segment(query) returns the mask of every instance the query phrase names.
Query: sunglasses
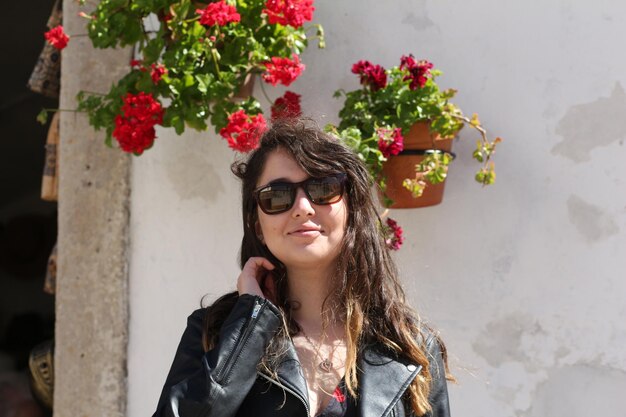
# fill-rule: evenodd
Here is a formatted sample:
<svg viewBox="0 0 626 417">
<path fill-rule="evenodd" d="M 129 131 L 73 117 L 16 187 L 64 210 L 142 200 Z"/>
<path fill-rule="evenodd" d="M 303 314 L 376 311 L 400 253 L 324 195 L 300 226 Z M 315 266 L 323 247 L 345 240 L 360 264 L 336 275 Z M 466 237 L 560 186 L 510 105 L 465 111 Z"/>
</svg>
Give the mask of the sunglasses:
<svg viewBox="0 0 626 417">
<path fill-rule="evenodd" d="M 342 173 L 320 178 L 310 178 L 301 182 L 296 183 L 277 181 L 261 187 L 254 191 L 254 195 L 257 203 L 263 212 L 269 215 L 278 214 L 288 211 L 294 204 L 298 188 L 302 188 L 309 201 L 317 205 L 326 205 L 335 203 L 341 200 L 344 192 L 344 187 L 346 180 L 346 174 Z"/>
</svg>

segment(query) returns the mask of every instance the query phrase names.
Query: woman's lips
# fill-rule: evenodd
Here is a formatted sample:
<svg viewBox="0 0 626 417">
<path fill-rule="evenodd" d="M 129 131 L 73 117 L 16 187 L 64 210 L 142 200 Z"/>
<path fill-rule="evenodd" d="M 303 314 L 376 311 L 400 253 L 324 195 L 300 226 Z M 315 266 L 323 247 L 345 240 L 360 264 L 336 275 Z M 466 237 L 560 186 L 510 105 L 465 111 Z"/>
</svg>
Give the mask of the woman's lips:
<svg viewBox="0 0 626 417">
<path fill-rule="evenodd" d="M 322 230 L 318 228 L 314 228 L 302 227 L 288 233 L 290 236 L 301 237 L 316 237 L 322 234 Z"/>
</svg>

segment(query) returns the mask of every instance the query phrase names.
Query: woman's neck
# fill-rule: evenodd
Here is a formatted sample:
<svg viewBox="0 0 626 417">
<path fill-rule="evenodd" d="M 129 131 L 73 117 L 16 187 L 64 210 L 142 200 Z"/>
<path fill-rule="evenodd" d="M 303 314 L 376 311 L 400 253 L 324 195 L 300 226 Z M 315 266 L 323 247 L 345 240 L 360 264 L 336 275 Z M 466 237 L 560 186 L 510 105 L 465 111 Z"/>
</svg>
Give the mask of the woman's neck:
<svg viewBox="0 0 626 417">
<path fill-rule="evenodd" d="M 308 332 L 316 335 L 321 333 L 322 329 L 322 312 L 323 308 L 330 308 L 328 304 L 331 300 L 326 300 L 331 291 L 332 271 L 325 271 L 306 269 L 307 270 L 290 268 L 287 272 L 289 281 L 289 298 L 293 305 L 292 316 L 294 320 Z M 324 300 L 327 304 L 324 307 Z"/>
</svg>

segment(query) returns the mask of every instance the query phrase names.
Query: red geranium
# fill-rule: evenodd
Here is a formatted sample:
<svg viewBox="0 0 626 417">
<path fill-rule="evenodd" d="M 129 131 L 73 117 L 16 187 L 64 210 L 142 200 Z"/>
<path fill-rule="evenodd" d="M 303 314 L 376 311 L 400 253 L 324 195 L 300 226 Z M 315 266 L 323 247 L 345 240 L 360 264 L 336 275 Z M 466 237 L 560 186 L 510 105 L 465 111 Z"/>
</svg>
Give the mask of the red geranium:
<svg viewBox="0 0 626 417">
<path fill-rule="evenodd" d="M 385 87 L 387 83 L 387 75 L 385 69 L 379 65 L 374 65 L 364 59 L 354 64 L 352 68 L 352 72 L 359 75 L 361 84 L 370 87 L 374 92 Z"/>
<path fill-rule="evenodd" d="M 167 73 L 167 70 L 163 64 L 158 64 L 158 65 L 153 63 L 151 66 L 151 78 L 154 84 L 156 85 L 161 79 L 163 75 Z"/>
<path fill-rule="evenodd" d="M 284 95 L 275 100 L 275 101 L 271 108 L 271 119 L 275 120 L 283 118 L 293 118 L 301 116 L 301 106 L 300 102 L 301 96 L 297 94 L 290 91 L 286 91 Z"/>
<path fill-rule="evenodd" d="M 240 110 L 228 116 L 229 124 L 220 130 L 220 135 L 225 138 L 228 142 L 229 147 L 240 152 L 248 152 L 257 148 L 261 136 L 267 127 L 266 122 L 262 114 L 251 116 L 247 115 L 244 110 Z"/>
<path fill-rule="evenodd" d="M 378 146 L 384 157 L 388 158 L 389 156 L 394 155 L 398 155 L 403 149 L 403 137 L 401 133 L 401 128 L 395 128 L 391 129 L 383 128 L 378 128 L 377 133 L 379 138 L 378 142 Z"/>
<path fill-rule="evenodd" d="M 59 25 L 44 34 L 45 39 L 54 47 L 59 50 L 64 49 L 67 45 L 69 41 L 69 36 L 64 33 L 63 26 Z"/>
<path fill-rule="evenodd" d="M 231 22 L 240 22 L 241 17 L 234 6 L 229 5 L 223 0 L 208 4 L 204 10 L 200 9 L 196 9 L 196 13 L 201 15 L 200 20 L 200 24 L 207 26 L 212 26 L 216 24 L 220 26 L 223 26 Z"/>
<path fill-rule="evenodd" d="M 313 12 L 315 9 L 313 6 L 313 0 L 266 0 L 266 8 L 262 11 L 268 15 L 268 20 L 270 24 L 280 24 L 284 26 L 289 25 L 297 28 L 302 26 L 305 21 L 311 21 L 313 18 Z"/>
<path fill-rule="evenodd" d="M 112 134 L 116 139 L 123 151 L 132 152 L 139 155 L 152 146 L 155 138 L 155 132 L 154 125 L 162 123 L 163 115 L 164 112 L 160 103 L 154 99 L 151 93 L 142 92 L 135 94 L 128 93 L 124 100 L 124 104 L 122 108 L 122 114 L 115 116 L 115 128 Z"/>
<path fill-rule="evenodd" d="M 272 57 L 270 62 L 265 62 L 266 71 L 262 76 L 265 81 L 275 86 L 279 82 L 287 87 L 305 70 L 305 65 L 300 62 L 298 55 L 293 54 L 293 59 L 277 57 Z"/>
<path fill-rule="evenodd" d="M 410 80 L 411 82 L 409 87 L 413 90 L 424 87 L 428 79 L 431 75 L 430 71 L 433 67 L 433 64 L 425 60 L 415 61 L 414 57 L 412 54 L 408 56 L 402 56 L 401 59 L 400 69 L 406 69 L 411 74 L 404 77 L 404 81 Z"/>
<path fill-rule="evenodd" d="M 399 250 L 404 241 L 402 228 L 398 225 L 396 221 L 391 219 L 392 218 L 387 218 L 385 230 L 385 242 L 389 249 L 394 250 Z"/>
</svg>

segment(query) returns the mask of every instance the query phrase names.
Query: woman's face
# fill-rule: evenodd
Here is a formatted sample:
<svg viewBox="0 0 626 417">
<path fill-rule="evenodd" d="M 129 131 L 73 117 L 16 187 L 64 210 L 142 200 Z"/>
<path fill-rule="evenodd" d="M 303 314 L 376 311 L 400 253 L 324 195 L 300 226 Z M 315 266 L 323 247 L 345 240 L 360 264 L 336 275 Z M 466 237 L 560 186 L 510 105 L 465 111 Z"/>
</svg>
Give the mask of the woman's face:
<svg viewBox="0 0 626 417">
<path fill-rule="evenodd" d="M 288 211 L 278 214 L 268 215 L 257 207 L 259 232 L 264 242 L 275 257 L 279 259 L 288 269 L 295 268 L 321 268 L 330 266 L 337 258 L 344 235 L 347 218 L 347 209 L 345 196 L 338 202 L 327 205 L 317 205 L 309 201 L 303 189 L 298 188 L 293 206 Z M 296 183 L 310 178 L 289 154 L 280 149 L 269 153 L 263 171 L 256 185 L 260 187 L 277 180 Z"/>
</svg>

